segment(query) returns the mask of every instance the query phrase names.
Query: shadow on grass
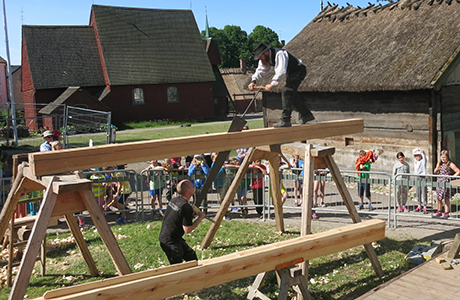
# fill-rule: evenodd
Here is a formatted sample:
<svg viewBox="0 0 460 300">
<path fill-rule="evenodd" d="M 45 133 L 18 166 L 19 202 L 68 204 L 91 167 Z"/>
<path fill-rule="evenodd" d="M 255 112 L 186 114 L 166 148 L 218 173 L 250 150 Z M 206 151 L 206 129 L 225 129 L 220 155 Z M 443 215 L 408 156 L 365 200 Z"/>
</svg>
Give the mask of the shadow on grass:
<svg viewBox="0 0 460 300">
<path fill-rule="evenodd" d="M 51 258 L 55 258 L 59 257 L 70 256 L 71 255 L 67 252 L 76 249 L 78 249 L 76 242 L 72 242 L 74 243 L 70 243 L 62 244 L 56 247 L 51 249 L 46 253 L 46 257 Z M 102 243 L 102 239 L 96 237 L 89 239 L 85 239 L 86 245 L 90 245 L 94 243 Z"/>
</svg>

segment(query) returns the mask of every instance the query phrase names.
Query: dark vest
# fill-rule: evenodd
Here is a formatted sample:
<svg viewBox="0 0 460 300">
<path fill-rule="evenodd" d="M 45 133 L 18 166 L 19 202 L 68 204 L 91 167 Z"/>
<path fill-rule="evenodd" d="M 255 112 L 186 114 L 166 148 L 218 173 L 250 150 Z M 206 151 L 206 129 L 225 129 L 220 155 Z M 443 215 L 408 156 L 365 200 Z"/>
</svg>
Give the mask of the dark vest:
<svg viewBox="0 0 460 300">
<path fill-rule="evenodd" d="M 291 72 L 297 68 L 299 64 L 299 60 L 288 52 L 288 61 L 287 72 Z M 278 48 L 271 48 L 270 51 L 270 64 L 273 66 L 275 66 L 275 58 L 276 54 L 280 51 L 285 51 L 285 50 Z"/>
</svg>

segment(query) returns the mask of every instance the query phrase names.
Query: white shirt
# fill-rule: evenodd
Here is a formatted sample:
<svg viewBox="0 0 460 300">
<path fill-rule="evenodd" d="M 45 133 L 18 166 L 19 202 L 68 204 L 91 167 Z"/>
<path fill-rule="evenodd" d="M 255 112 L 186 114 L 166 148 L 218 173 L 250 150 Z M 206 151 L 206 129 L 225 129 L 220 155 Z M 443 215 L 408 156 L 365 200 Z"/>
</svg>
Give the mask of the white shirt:
<svg viewBox="0 0 460 300">
<path fill-rule="evenodd" d="M 422 152 L 421 155 L 422 155 L 422 159 L 419 161 L 414 158 L 414 162 L 415 174 L 425 175 L 426 174 L 426 170 L 427 160 L 426 156 L 424 152 Z"/>
<path fill-rule="evenodd" d="M 278 85 L 281 81 L 285 79 L 287 71 L 289 56 L 288 52 L 282 49 L 276 53 L 275 58 L 275 64 L 274 68 L 275 74 L 272 79 L 271 84 L 274 86 Z M 254 81 L 261 78 L 270 71 L 271 66 L 264 65 L 260 59 L 256 70 L 252 77 L 253 82 Z M 298 64 L 301 64 L 303 62 L 300 60 L 298 60 Z"/>
</svg>

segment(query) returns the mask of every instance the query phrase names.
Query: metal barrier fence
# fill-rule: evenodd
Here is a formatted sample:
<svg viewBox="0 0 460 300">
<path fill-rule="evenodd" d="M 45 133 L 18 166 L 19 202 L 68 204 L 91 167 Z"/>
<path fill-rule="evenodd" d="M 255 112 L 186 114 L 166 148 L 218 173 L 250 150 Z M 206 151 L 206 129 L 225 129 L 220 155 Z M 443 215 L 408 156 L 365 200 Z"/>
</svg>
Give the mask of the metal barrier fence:
<svg viewBox="0 0 460 300">
<path fill-rule="evenodd" d="M 353 199 L 359 214 L 382 215 L 386 215 L 388 224 L 391 222 L 391 201 L 392 179 L 390 174 L 383 172 L 368 172 L 362 171 L 360 172 L 348 170 L 341 170 L 342 177 Z M 349 213 L 332 177 L 327 169 L 316 171 L 314 177 L 315 182 L 314 199 L 314 217 L 318 216 L 322 217 L 320 213 Z M 282 182 L 288 193 L 294 190 L 295 182 L 303 182 L 303 175 L 297 175 L 303 170 L 294 168 L 283 171 Z M 371 198 L 371 206 L 369 207 L 367 198 L 365 192 L 363 196 L 363 206 L 360 205 L 361 201 L 358 195 L 358 184 L 368 184 L 370 189 Z M 291 209 L 301 209 L 294 199 L 287 197 L 284 207 Z M 357 178 L 358 173 L 369 174 L 369 178 Z M 321 185 L 323 185 L 324 192 L 321 196 Z M 270 208 L 274 207 L 270 202 Z"/>
<path fill-rule="evenodd" d="M 460 202 L 459 187 L 452 187 L 450 183 L 451 179 L 458 179 L 459 177 L 436 175 L 427 174 L 422 176 L 418 174 L 397 174 L 393 179 L 395 186 L 393 198 L 393 215 L 394 227 L 397 228 L 397 221 L 398 217 L 433 218 L 439 218 L 453 220 L 460 220 L 459 213 L 459 204 Z M 444 215 L 447 211 L 448 215 Z"/>
<path fill-rule="evenodd" d="M 459 207 L 460 199 L 459 188 L 450 186 L 450 180 L 458 177 L 434 175 L 399 174 L 394 177 L 384 172 L 358 172 L 365 174 L 369 174 L 369 178 L 357 178 L 358 171 L 342 170 L 341 174 L 348 189 L 360 214 L 385 215 L 389 226 L 397 227 L 398 218 L 414 217 L 419 218 L 440 218 L 453 221 L 460 221 Z M 161 196 L 163 206 L 171 198 L 174 192 L 174 184 L 183 179 L 198 180 L 204 180 L 207 175 L 187 175 L 187 169 L 169 172 L 154 170 L 139 173 L 131 169 L 118 170 L 90 171 L 84 173 L 88 179 L 93 180 L 93 186 L 104 185 L 103 209 L 105 214 L 117 214 L 122 211 L 134 213 L 136 221 L 140 220 L 144 221 L 146 213 L 161 213 L 161 208 L 152 205 L 149 185 L 152 180 L 156 188 L 162 189 Z M 270 218 L 274 207 L 271 201 L 269 175 L 265 175 L 248 170 L 235 201 L 230 208 L 230 212 L 245 214 L 249 209 L 252 216 L 254 208 L 262 219 Z M 344 202 L 328 170 L 317 170 L 314 178 L 318 189 L 314 191 L 318 196 L 314 198 L 314 212 L 320 216 L 348 213 Z M 301 189 L 297 191 L 298 199 L 293 197 L 295 187 L 299 188 L 303 179 L 301 173 L 302 169 L 282 169 L 281 182 L 284 189 L 284 209 L 289 210 L 301 210 Z M 216 179 L 223 182 L 217 187 L 213 185 L 201 207 L 206 210 L 217 210 L 226 191 L 235 177 L 238 168 L 226 168 L 226 176 Z M 108 190 L 113 188 L 114 183 L 128 181 L 132 190 L 125 208 L 120 210 L 115 207 L 105 207 L 111 199 Z M 21 214 L 35 214 L 42 196 L 38 193 L 25 194 L 21 200 L 24 205 L 21 209 Z M 451 215 L 447 217 L 436 215 L 438 201 L 436 197 L 436 189 L 445 189 L 446 193 L 441 196 L 442 204 L 448 198 L 451 204 L 447 206 Z M 371 196 L 371 208 L 367 204 L 367 198 L 365 193 L 363 199 L 363 208 L 359 210 L 361 200 L 358 194 L 358 184 L 369 184 Z M 251 187 L 252 183 L 259 179 L 263 179 L 263 190 L 261 203 L 254 202 L 254 192 Z M 0 178 L 1 207 L 8 194 L 12 178 Z M 426 188 L 426 203 L 422 197 L 418 203 L 417 190 L 421 196 Z M 446 182 L 438 182 L 438 178 L 446 178 Z M 78 216 L 88 216 L 84 211 Z M 320 193 L 322 184 L 324 188 L 324 193 Z M 246 201 L 240 201 L 243 195 Z M 420 203 L 421 210 L 416 209 Z"/>
</svg>

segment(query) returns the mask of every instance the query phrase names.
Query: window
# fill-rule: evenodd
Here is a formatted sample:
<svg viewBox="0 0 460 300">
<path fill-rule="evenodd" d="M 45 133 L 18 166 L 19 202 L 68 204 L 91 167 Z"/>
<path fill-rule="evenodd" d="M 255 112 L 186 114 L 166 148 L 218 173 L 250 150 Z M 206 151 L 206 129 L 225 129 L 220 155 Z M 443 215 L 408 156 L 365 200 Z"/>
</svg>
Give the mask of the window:
<svg viewBox="0 0 460 300">
<path fill-rule="evenodd" d="M 170 87 L 169 86 L 167 90 L 168 102 L 177 102 L 179 101 L 178 96 L 178 92 L 177 87 L 173 86 Z"/>
<path fill-rule="evenodd" d="M 144 104 L 144 98 L 143 89 L 141 88 L 137 88 L 133 89 L 133 104 L 135 105 Z"/>
<path fill-rule="evenodd" d="M 345 146 L 354 146 L 354 139 L 352 138 L 347 138 L 346 136 L 345 141 Z"/>
</svg>

